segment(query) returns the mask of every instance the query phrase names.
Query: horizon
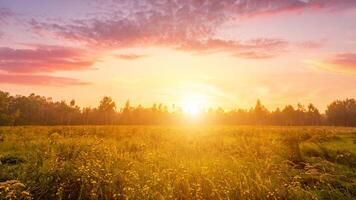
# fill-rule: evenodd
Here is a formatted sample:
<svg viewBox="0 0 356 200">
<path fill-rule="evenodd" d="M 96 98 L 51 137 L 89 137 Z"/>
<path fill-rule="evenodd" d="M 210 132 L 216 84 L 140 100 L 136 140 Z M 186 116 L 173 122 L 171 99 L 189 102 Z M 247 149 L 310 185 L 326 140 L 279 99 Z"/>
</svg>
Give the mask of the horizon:
<svg viewBox="0 0 356 200">
<path fill-rule="evenodd" d="M 221 110 L 225 113 L 234 112 L 241 110 L 248 112 L 256 108 L 256 104 L 260 104 L 270 112 L 281 111 L 288 106 L 292 106 L 293 108 L 297 110 L 299 105 L 306 109 L 307 109 L 309 105 L 315 106 L 319 113 L 325 116 L 327 109 L 323 110 L 316 106 L 311 102 L 305 104 L 301 103 L 294 104 L 288 104 L 282 105 L 273 109 L 269 108 L 265 105 L 261 99 L 256 99 L 255 102 L 248 107 L 234 107 L 230 109 L 226 109 L 218 106 L 214 107 L 205 106 L 198 101 L 193 102 L 193 104 L 191 100 L 182 101 L 180 105 L 179 103 L 169 105 L 162 102 L 153 102 L 147 105 L 137 104 L 133 104 L 131 99 L 126 99 L 126 101 L 118 102 L 110 96 L 104 96 L 98 99 L 96 105 L 90 106 L 82 106 L 77 104 L 76 99 L 72 98 L 68 100 L 62 99 L 55 99 L 49 96 L 44 96 L 40 94 L 32 93 L 28 95 L 12 94 L 6 91 L 1 91 L 9 94 L 10 96 L 15 97 L 20 96 L 24 97 L 28 97 L 32 95 L 43 97 L 48 101 L 49 100 L 54 103 L 59 102 L 64 102 L 68 105 L 70 105 L 71 101 L 74 101 L 75 106 L 79 107 L 81 111 L 87 108 L 93 109 L 95 108 L 99 108 L 102 100 L 107 97 L 110 98 L 115 105 L 115 112 L 122 112 L 128 102 L 131 108 L 137 108 L 141 107 L 147 109 L 152 108 L 155 106 L 161 106 L 167 108 L 168 113 L 182 113 L 188 115 L 194 115 L 197 117 L 200 115 L 209 113 L 211 111 L 216 111 Z M 347 98 L 343 99 L 336 99 L 328 103 L 325 107 L 329 106 L 333 103 L 341 101 L 354 100 L 356 101 L 354 98 Z"/>
<path fill-rule="evenodd" d="M 153 102 L 162 102 L 168 105 L 188 104 L 197 104 L 197 98 L 208 107 L 221 107 L 227 110 L 235 108 L 250 108 L 259 98 L 270 111 L 288 104 L 295 105 L 312 103 L 323 111 L 330 102 L 337 99 L 354 98 L 356 66 L 356 1 L 348 0 L 333 1 L 329 0 L 255 1 L 202 1 L 186 0 L 182 1 L 110 0 L 79 0 L 74 2 L 53 0 L 49 1 L 37 0 L 25 1 L 0 1 L 0 88 L 13 94 L 27 95 L 33 93 L 52 97 L 57 100 L 75 100 L 80 107 L 96 106 L 101 97 L 110 96 L 120 104 L 131 98 L 134 105 L 150 106 Z"/>
</svg>

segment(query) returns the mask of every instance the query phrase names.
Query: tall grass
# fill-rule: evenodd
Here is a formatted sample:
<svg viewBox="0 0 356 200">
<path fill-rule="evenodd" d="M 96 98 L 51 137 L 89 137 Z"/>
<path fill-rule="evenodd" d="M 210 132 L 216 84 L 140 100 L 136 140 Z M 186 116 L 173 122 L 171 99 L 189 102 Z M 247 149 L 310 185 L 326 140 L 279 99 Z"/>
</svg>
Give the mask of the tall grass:
<svg viewBox="0 0 356 200">
<path fill-rule="evenodd" d="M 37 199 L 353 199 L 356 195 L 356 171 L 355 167 L 356 148 L 351 144 L 356 139 L 355 129 L 348 128 L 276 127 L 193 126 L 179 127 L 163 126 L 159 127 L 137 126 L 126 127 L 112 126 L 79 126 L 75 127 L 5 127 L 0 129 L 0 135 L 5 139 L 0 144 L 0 183 L 0 199 L 32 198 Z M 16 181 L 22 187 L 9 187 L 9 181 Z M 16 196 L 11 197 L 8 193 L 12 191 Z M 336 144 L 331 149 L 330 144 Z M 340 158 L 346 155 L 348 159 Z M 12 159 L 17 162 L 8 162 Z M 1 186 L 7 184 L 6 188 Z"/>
</svg>

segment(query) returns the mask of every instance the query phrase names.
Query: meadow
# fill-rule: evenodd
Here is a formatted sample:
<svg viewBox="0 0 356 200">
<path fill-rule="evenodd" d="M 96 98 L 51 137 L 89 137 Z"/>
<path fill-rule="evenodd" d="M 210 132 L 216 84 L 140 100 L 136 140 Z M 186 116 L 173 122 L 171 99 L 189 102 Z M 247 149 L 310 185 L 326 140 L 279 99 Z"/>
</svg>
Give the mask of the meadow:
<svg viewBox="0 0 356 200">
<path fill-rule="evenodd" d="M 20 127 L 0 127 L 0 199 L 204 199 L 356 199 L 356 128 L 316 127 L 233 126 L 24 126 Z"/>
</svg>

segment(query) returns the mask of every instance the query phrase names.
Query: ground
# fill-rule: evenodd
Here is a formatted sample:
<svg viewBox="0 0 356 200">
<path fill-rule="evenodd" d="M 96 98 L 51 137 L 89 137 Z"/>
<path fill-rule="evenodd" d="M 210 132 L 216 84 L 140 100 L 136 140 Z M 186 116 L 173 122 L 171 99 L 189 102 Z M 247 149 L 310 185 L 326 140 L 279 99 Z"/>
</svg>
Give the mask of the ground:
<svg viewBox="0 0 356 200">
<path fill-rule="evenodd" d="M 150 199 L 356 199 L 356 128 L 317 127 L 270 127 L 236 126 L 90 126 L 62 127 L 29 126 L 25 127 L 0 127 L 0 199 Z"/>
</svg>

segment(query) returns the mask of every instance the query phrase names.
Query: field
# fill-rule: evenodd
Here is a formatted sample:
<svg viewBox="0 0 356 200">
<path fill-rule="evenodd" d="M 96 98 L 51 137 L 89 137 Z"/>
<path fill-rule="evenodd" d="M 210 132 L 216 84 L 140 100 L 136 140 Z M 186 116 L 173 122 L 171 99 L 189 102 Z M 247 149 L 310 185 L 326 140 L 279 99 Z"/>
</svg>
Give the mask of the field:
<svg viewBox="0 0 356 200">
<path fill-rule="evenodd" d="M 63 127 L 0 127 L 0 199 L 356 199 L 356 128 L 316 127 L 266 127 L 234 126 L 89 126 Z"/>
</svg>

